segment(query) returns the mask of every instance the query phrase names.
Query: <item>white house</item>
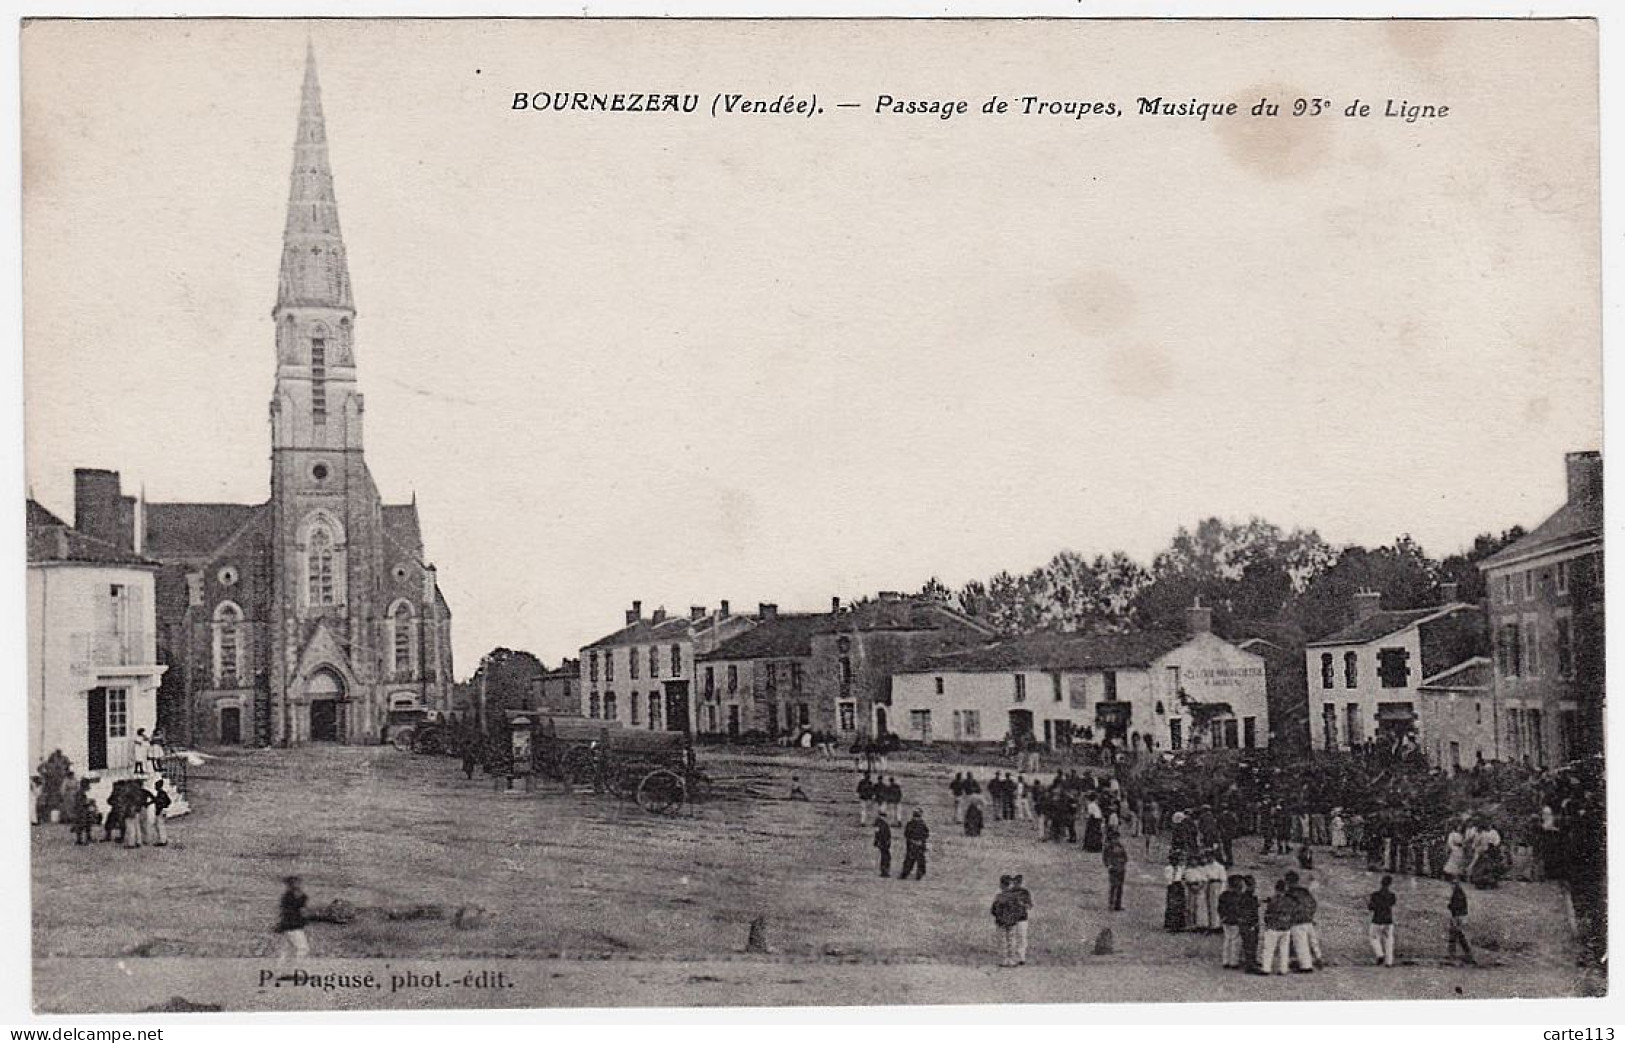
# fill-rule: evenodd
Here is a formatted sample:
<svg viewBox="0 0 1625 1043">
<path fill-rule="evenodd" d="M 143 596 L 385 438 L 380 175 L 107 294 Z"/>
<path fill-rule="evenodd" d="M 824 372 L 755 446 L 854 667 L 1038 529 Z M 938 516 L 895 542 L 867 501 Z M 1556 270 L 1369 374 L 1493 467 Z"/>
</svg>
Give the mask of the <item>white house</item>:
<svg viewBox="0 0 1625 1043">
<path fill-rule="evenodd" d="M 1486 651 L 1487 642 L 1483 612 L 1476 606 L 1455 601 L 1453 585 L 1445 584 L 1445 603 L 1431 607 L 1405 610 L 1382 610 L 1380 591 L 1355 594 L 1355 622 L 1306 646 L 1306 670 L 1315 746 L 1329 750 L 1350 749 L 1370 740 L 1424 742 L 1421 728 L 1423 687 Z M 1439 736 L 1446 743 L 1453 737 Z"/>
<path fill-rule="evenodd" d="M 152 735 L 156 724 L 157 690 L 165 668 L 157 663 L 154 618 L 154 577 L 157 566 L 127 549 L 89 536 L 68 525 L 34 502 L 29 500 L 27 588 L 29 717 L 29 765 L 32 770 L 57 749 L 69 759 L 75 774 L 118 773 L 132 767 L 132 742 L 139 728 Z"/>
<path fill-rule="evenodd" d="M 904 738 L 917 741 L 995 742 L 1030 737 L 1056 746 L 1110 740 L 1125 750 L 1176 750 L 1192 748 L 1259 748 L 1269 744 L 1265 660 L 1212 634 L 1208 609 L 1190 609 L 1190 635 L 1146 633 L 1112 635 L 1038 634 L 1002 640 L 980 648 L 936 656 L 926 667 L 893 676 L 893 721 Z"/>
</svg>

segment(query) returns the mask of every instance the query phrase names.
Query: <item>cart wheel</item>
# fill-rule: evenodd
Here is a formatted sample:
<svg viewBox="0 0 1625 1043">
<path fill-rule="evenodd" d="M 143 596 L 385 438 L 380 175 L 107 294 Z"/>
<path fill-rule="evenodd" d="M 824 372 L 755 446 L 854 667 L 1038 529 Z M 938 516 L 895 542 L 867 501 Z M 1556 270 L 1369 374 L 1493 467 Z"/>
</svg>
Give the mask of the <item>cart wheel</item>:
<svg viewBox="0 0 1625 1043">
<path fill-rule="evenodd" d="M 613 796 L 619 799 L 634 799 L 637 795 L 640 780 L 637 775 L 621 771 L 613 771 L 607 774 L 605 782 L 607 791 Z"/>
<path fill-rule="evenodd" d="M 682 777 L 670 770 L 660 769 L 645 775 L 637 787 L 636 798 L 640 807 L 653 814 L 673 814 L 681 807 L 685 798 L 685 786 Z"/>
<path fill-rule="evenodd" d="M 391 743 L 398 749 L 404 752 L 411 752 L 413 748 L 414 732 L 410 728 L 397 731 L 391 736 Z"/>
</svg>

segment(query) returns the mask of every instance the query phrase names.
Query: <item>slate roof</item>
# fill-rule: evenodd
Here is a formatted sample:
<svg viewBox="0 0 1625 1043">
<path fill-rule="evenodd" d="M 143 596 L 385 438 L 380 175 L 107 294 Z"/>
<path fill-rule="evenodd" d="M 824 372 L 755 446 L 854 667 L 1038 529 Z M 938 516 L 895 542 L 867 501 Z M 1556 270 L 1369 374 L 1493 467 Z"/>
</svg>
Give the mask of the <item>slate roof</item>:
<svg viewBox="0 0 1625 1043">
<path fill-rule="evenodd" d="M 1566 503 L 1527 535 L 1478 563 L 1480 569 L 1489 569 L 1542 551 L 1588 540 L 1602 538 L 1603 508 L 1599 498 L 1583 497 Z"/>
<path fill-rule="evenodd" d="M 191 558 L 211 556 L 266 506 L 222 503 L 147 503 L 144 526 L 145 553 L 158 558 Z"/>
<path fill-rule="evenodd" d="M 45 508 L 30 497 L 26 502 L 26 525 L 31 530 L 37 527 L 46 526 L 61 526 L 66 527 L 67 523 Z"/>
<path fill-rule="evenodd" d="M 651 619 L 641 619 L 584 647 L 595 648 L 630 644 L 657 643 L 673 640 L 682 640 L 691 636 L 691 631 L 696 622 L 685 616 L 673 616 L 656 625 Z"/>
<path fill-rule="evenodd" d="M 1046 633 L 1026 635 L 995 642 L 982 647 L 936 655 L 927 661 L 929 668 L 946 671 L 991 671 L 1024 669 L 1045 670 L 1090 670 L 1148 666 L 1161 656 L 1190 640 L 1186 635 L 1168 632 L 1138 632 L 1129 634 L 1097 635 Z"/>
<path fill-rule="evenodd" d="M 1432 617 L 1460 608 L 1472 606 L 1460 604 L 1409 610 L 1380 610 L 1322 638 L 1308 643 L 1307 648 L 1334 645 L 1362 644 L 1382 638 Z"/>
<path fill-rule="evenodd" d="M 421 562 L 423 555 L 423 545 L 418 511 L 415 502 L 407 505 L 382 505 L 382 525 L 385 537 L 391 541 L 401 550 L 411 555 L 417 561 Z"/>
<path fill-rule="evenodd" d="M 818 634 L 828 632 L 839 627 L 841 619 L 826 613 L 779 614 L 776 618 L 761 622 L 755 627 L 721 644 L 718 648 L 697 658 L 712 661 L 809 657 L 812 653 L 812 638 Z"/>
<path fill-rule="evenodd" d="M 1488 690 L 1491 682 L 1491 660 L 1482 656 L 1477 656 L 1466 660 L 1423 681 L 1419 688 L 1425 690 Z"/>
</svg>

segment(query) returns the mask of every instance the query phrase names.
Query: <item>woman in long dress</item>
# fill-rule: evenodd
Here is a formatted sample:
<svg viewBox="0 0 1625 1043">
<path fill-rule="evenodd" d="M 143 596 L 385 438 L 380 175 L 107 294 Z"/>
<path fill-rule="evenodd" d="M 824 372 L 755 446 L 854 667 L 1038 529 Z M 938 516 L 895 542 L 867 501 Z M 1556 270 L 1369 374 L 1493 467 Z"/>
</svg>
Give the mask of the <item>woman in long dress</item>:
<svg viewBox="0 0 1625 1043">
<path fill-rule="evenodd" d="M 1462 877 L 1465 865 L 1465 838 L 1459 824 L 1454 824 L 1446 838 L 1446 856 L 1442 875 L 1448 881 L 1456 881 Z"/>
<path fill-rule="evenodd" d="M 1090 797 L 1087 804 L 1086 812 L 1087 816 L 1083 841 L 1084 851 L 1092 853 L 1100 853 L 1103 848 L 1103 813 L 1097 798 Z"/>
<path fill-rule="evenodd" d="M 1342 849 L 1348 846 L 1348 838 L 1345 826 L 1345 822 L 1340 808 L 1333 810 L 1330 827 L 1330 844 L 1335 849 Z"/>
<path fill-rule="evenodd" d="M 1168 866 L 1166 872 L 1167 883 L 1164 928 L 1168 932 L 1175 933 L 1184 931 L 1186 927 L 1187 912 L 1186 887 L 1183 879 L 1184 873 L 1183 865 L 1176 861 Z"/>
</svg>

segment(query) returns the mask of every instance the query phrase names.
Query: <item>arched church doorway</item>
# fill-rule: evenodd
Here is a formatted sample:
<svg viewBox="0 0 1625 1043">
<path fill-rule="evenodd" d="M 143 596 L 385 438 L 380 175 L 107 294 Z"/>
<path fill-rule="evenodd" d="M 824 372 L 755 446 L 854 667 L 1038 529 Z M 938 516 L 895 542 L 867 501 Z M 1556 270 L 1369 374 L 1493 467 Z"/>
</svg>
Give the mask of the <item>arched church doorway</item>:
<svg viewBox="0 0 1625 1043">
<path fill-rule="evenodd" d="M 324 668 L 314 673 L 307 681 L 305 687 L 309 717 L 309 737 L 311 741 L 336 742 L 340 740 L 338 706 L 344 692 L 343 682 L 334 671 Z"/>
</svg>

